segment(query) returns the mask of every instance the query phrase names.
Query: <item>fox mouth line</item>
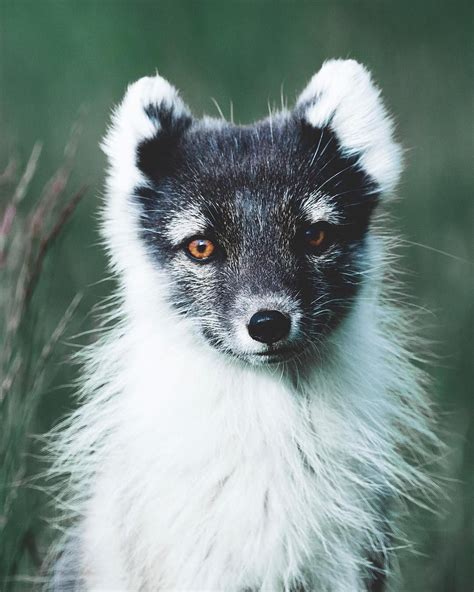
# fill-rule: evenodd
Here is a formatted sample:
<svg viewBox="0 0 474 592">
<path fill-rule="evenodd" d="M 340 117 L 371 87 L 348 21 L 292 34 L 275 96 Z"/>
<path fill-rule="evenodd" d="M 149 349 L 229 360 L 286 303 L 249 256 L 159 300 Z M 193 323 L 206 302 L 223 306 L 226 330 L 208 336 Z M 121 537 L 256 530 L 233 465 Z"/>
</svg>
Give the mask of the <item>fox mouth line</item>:
<svg viewBox="0 0 474 592">
<path fill-rule="evenodd" d="M 291 359 L 298 354 L 299 350 L 290 348 L 283 348 L 279 349 L 270 349 L 262 352 L 248 353 L 249 358 L 258 358 L 267 363 L 274 363 L 285 362 Z"/>
</svg>

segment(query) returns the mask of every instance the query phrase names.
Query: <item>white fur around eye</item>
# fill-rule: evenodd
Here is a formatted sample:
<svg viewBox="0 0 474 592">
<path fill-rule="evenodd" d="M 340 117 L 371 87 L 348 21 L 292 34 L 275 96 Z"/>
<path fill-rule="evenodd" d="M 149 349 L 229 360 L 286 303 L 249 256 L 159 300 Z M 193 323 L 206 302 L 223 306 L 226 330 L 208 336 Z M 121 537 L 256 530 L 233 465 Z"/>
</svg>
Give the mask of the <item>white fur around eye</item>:
<svg viewBox="0 0 474 592">
<path fill-rule="evenodd" d="M 208 221 L 204 216 L 200 209 L 196 206 L 190 205 L 184 210 L 179 212 L 177 216 L 173 217 L 166 225 L 164 231 L 168 239 L 174 246 L 178 246 L 186 239 L 204 233 L 209 225 Z"/>
<path fill-rule="evenodd" d="M 311 194 L 302 201 L 300 207 L 302 215 L 308 220 L 314 223 L 320 221 L 325 221 L 332 224 L 338 224 L 341 220 L 340 214 L 337 208 L 331 203 L 330 198 L 327 197 L 318 193 Z"/>
</svg>

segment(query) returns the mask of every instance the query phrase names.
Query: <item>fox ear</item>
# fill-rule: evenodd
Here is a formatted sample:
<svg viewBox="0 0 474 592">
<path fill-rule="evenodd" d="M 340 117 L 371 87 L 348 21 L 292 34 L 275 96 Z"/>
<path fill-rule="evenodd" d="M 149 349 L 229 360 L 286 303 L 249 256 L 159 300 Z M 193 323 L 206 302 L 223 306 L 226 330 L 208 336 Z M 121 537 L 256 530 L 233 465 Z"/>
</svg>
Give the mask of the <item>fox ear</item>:
<svg viewBox="0 0 474 592">
<path fill-rule="evenodd" d="M 394 139 L 394 128 L 392 120 L 383 104 L 379 90 L 372 80 L 370 74 L 365 67 L 353 60 L 331 60 L 324 63 L 319 72 L 315 74 L 299 97 L 296 106 L 296 113 L 302 117 L 306 124 L 319 129 L 330 127 L 339 142 L 341 149 L 346 155 L 358 157 L 358 163 L 366 174 L 376 183 L 380 193 L 393 192 L 399 179 L 402 166 L 401 149 Z"/>
<path fill-rule="evenodd" d="M 192 118 L 190 112 L 181 99 L 176 89 L 160 76 L 142 78 L 128 87 L 124 99 L 114 112 L 110 128 L 102 143 L 102 149 L 108 157 L 111 175 L 117 183 L 131 187 L 136 186 L 144 177 L 149 181 L 156 181 L 170 173 L 176 161 L 176 150 L 181 136 L 192 123 Z"/>
</svg>

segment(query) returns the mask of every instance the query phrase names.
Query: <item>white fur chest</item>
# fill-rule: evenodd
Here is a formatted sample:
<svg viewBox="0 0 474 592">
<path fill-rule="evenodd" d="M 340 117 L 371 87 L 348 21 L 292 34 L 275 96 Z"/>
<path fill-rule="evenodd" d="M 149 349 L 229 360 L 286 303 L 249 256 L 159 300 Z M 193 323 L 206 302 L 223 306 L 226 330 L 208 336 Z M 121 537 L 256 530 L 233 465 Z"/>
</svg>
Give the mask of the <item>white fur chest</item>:
<svg viewBox="0 0 474 592">
<path fill-rule="evenodd" d="M 360 426 L 337 409 L 337 395 L 325 392 L 329 386 L 323 375 L 319 376 L 320 393 L 295 392 L 277 369 L 263 372 L 221 361 L 217 356 L 155 338 L 145 331 L 128 337 L 142 344 L 128 359 L 121 398 L 111 412 L 114 416 L 101 455 L 100 478 L 89 506 L 86 537 L 88 571 L 92 574 L 89 587 L 102 590 L 120 587 L 127 590 L 288 590 L 303 582 L 319 590 L 356 592 L 360 587 L 357 562 L 373 538 L 371 509 L 355 487 L 355 478 L 364 481 L 350 452 L 360 450 Z M 347 562 L 348 554 L 356 560 Z"/>
</svg>

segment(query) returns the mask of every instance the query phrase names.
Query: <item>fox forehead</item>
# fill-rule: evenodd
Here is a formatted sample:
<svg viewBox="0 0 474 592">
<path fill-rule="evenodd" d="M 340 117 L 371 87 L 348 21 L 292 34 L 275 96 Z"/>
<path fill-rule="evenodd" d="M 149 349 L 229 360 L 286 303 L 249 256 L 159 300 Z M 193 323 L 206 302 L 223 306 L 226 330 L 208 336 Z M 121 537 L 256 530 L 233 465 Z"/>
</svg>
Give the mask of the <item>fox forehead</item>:
<svg viewBox="0 0 474 592">
<path fill-rule="evenodd" d="M 281 115 L 275 120 L 266 120 L 251 126 L 238 126 L 223 124 L 216 128 L 200 121 L 182 134 L 176 147 L 176 158 L 170 163 L 171 171 L 164 179 L 160 178 L 160 171 L 153 167 L 160 161 L 160 143 L 153 139 L 143 142 L 138 148 L 139 159 L 145 153 L 148 177 L 153 180 L 153 189 L 138 190 L 149 219 L 153 218 L 172 245 L 177 245 L 189 236 L 204 234 L 207 230 L 245 228 L 255 231 L 280 227 L 284 230 L 299 224 L 321 221 L 337 224 L 343 220 L 344 203 L 363 192 L 370 191 L 370 181 L 351 158 L 344 156 L 334 135 L 328 130 L 304 130 L 288 115 Z M 367 205 L 372 201 L 366 196 Z"/>
<path fill-rule="evenodd" d="M 185 239 L 195 236 L 203 235 L 209 232 L 222 232 L 229 231 L 237 225 L 241 228 L 250 227 L 252 234 L 265 233 L 274 226 L 281 227 L 295 226 L 301 223 L 311 224 L 322 221 L 331 224 L 338 224 L 341 219 L 341 214 L 327 195 L 310 194 L 302 199 L 298 199 L 296 208 L 290 201 L 289 192 L 283 192 L 279 200 L 273 203 L 261 196 L 256 196 L 252 191 L 245 189 L 236 189 L 232 200 L 213 200 L 212 196 L 205 202 L 185 203 L 167 218 L 163 231 L 172 246 L 179 246 Z"/>
</svg>

